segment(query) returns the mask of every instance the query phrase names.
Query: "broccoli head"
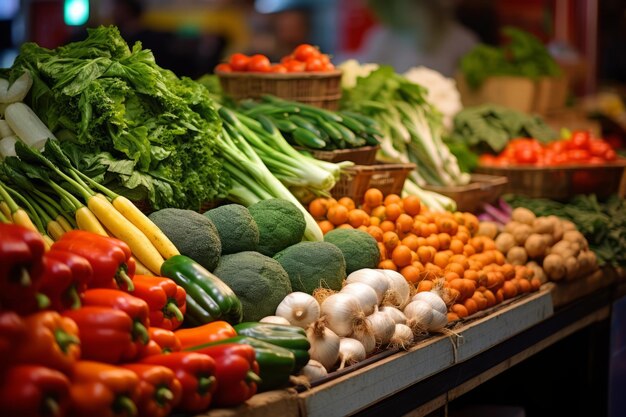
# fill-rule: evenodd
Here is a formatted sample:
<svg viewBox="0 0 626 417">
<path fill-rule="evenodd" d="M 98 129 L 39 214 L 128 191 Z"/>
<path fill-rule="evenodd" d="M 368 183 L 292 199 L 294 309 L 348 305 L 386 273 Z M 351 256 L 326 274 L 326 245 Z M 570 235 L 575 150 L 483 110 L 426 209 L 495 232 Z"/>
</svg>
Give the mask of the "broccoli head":
<svg viewBox="0 0 626 417">
<path fill-rule="evenodd" d="M 379 262 L 380 252 L 376 240 L 370 235 L 364 231 L 353 229 L 335 229 L 324 235 L 324 241 L 336 245 L 343 253 L 346 263 L 346 273 L 349 274 L 357 270 L 365 268 L 376 268 Z"/>
<path fill-rule="evenodd" d="M 270 199 L 260 201 L 248 207 L 250 213 L 256 222 L 259 230 L 259 243 L 257 251 L 267 256 L 272 256 L 284 249 L 301 241 L 304 235 L 306 224 L 303 214 L 294 204 L 286 200 L 278 199 Z"/>
<path fill-rule="evenodd" d="M 229 204 L 209 210 L 203 214 L 210 219 L 216 227 L 219 234 L 222 246 L 222 254 L 230 254 L 245 251 L 256 251 L 259 243 L 259 230 L 255 221 L 246 207 L 238 204 Z"/>
<path fill-rule="evenodd" d="M 289 276 L 293 291 L 299 291 L 312 294 L 315 289 L 321 287 L 339 291 L 342 287 L 342 282 L 346 275 L 346 262 L 340 248 L 328 242 L 300 242 L 285 249 L 273 256 L 283 267 Z"/>
</svg>

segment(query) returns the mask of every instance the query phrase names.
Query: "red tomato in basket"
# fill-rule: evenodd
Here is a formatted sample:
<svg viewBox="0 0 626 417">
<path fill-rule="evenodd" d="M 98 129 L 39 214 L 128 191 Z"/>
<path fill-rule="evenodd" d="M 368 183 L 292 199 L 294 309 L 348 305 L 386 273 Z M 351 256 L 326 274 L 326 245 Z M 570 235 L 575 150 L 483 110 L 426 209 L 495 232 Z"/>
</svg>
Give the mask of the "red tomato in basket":
<svg viewBox="0 0 626 417">
<path fill-rule="evenodd" d="M 616 150 L 610 149 L 606 151 L 606 152 L 604 155 L 604 159 L 607 161 L 614 161 L 616 158 L 617 160 L 617 155 L 615 151 Z"/>
<path fill-rule="evenodd" d="M 590 157 L 590 153 L 586 150 L 580 149 L 571 149 L 567 151 L 567 156 L 570 161 L 574 163 L 583 163 L 588 161 Z"/>
<path fill-rule="evenodd" d="M 588 131 L 573 131 L 570 141 L 570 149 L 577 149 L 588 150 L 590 143 L 590 135 Z"/>
<path fill-rule="evenodd" d="M 300 44 L 294 49 L 293 54 L 296 59 L 300 61 L 305 62 L 312 57 L 319 57 L 320 53 L 317 48 L 309 44 Z"/>
<path fill-rule="evenodd" d="M 520 146 L 515 150 L 515 154 L 514 154 L 516 162 L 520 164 L 534 164 L 538 162 L 539 158 L 539 154 L 532 147 L 528 146 Z"/>
<path fill-rule="evenodd" d="M 593 139 L 590 143 L 589 150 L 592 156 L 600 157 L 604 157 L 607 151 L 611 149 L 610 145 L 605 141 L 601 139 Z"/>
<path fill-rule="evenodd" d="M 304 72 L 306 69 L 306 63 L 293 59 L 292 59 L 283 63 L 283 64 L 286 68 L 288 72 Z"/>
<path fill-rule="evenodd" d="M 485 166 L 492 166 L 496 164 L 496 156 L 489 154 L 482 154 L 479 158 L 479 164 Z"/>
<path fill-rule="evenodd" d="M 306 71 L 315 72 L 322 71 L 324 70 L 326 65 L 322 61 L 319 57 L 311 57 L 306 60 Z"/>
<path fill-rule="evenodd" d="M 215 67 L 215 71 L 224 72 L 232 72 L 233 70 L 230 64 L 226 63 L 220 63 Z"/>
<path fill-rule="evenodd" d="M 275 64 L 274 66 L 273 64 L 270 70 L 270 71 L 274 73 L 287 73 L 288 71 L 286 66 L 282 64 Z"/>
<path fill-rule="evenodd" d="M 259 54 L 251 56 L 247 66 L 247 70 L 253 72 L 269 72 L 271 68 L 271 64 L 269 60 L 266 56 Z"/>
<path fill-rule="evenodd" d="M 230 58 L 229 63 L 233 71 L 246 71 L 248 65 L 250 61 L 250 57 L 244 54 L 240 53 L 234 53 Z"/>
</svg>

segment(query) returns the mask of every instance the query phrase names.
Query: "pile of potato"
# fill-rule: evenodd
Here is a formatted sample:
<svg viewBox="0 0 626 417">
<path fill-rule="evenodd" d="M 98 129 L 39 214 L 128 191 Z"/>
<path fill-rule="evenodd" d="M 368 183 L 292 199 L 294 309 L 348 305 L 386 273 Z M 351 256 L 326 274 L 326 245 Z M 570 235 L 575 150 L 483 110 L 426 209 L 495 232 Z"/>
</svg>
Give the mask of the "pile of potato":
<svg viewBox="0 0 626 417">
<path fill-rule="evenodd" d="M 497 249 L 505 255 L 507 262 L 516 265 L 525 265 L 532 270 L 542 283 L 548 281 L 572 280 L 586 276 L 595 271 L 598 267 L 595 254 L 590 250 L 586 239 L 576 228 L 572 222 L 561 219 L 556 216 L 538 217 L 531 211 L 525 208 L 520 207 L 513 210 L 510 222 L 500 231 L 495 223 L 483 222 L 479 225 L 479 234 L 493 236 Z"/>
</svg>

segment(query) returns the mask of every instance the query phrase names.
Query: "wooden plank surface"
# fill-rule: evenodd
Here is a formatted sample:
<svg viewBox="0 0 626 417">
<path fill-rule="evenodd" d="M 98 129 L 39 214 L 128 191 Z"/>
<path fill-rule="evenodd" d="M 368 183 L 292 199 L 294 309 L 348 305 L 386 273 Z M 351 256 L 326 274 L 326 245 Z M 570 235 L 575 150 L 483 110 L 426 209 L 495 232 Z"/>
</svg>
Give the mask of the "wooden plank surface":
<svg viewBox="0 0 626 417">
<path fill-rule="evenodd" d="M 206 413 L 196 416 L 197 417 L 235 417 L 239 416 L 252 417 L 299 417 L 299 407 L 297 394 L 295 390 L 290 390 L 279 390 L 266 392 L 255 395 L 245 403 L 237 407 L 229 408 L 212 409 Z"/>
<path fill-rule="evenodd" d="M 552 294 L 553 303 L 554 307 L 561 307 L 602 288 L 608 287 L 616 281 L 617 273 L 611 268 L 599 270 L 589 276 L 572 281 L 566 282 L 557 282 L 553 289 Z"/>
</svg>

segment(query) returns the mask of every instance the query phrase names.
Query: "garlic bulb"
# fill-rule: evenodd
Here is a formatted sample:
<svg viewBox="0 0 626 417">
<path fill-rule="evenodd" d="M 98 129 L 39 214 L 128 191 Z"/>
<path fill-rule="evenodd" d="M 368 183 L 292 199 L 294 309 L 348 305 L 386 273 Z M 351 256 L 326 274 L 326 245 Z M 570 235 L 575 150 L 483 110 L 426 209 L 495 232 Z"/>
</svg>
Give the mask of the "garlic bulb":
<svg viewBox="0 0 626 417">
<path fill-rule="evenodd" d="M 411 301 L 420 301 L 418 300 L 424 301 L 431 305 L 432 308 L 444 314 L 447 314 L 447 307 L 445 303 L 442 298 L 433 292 L 429 291 L 424 291 L 418 293 L 414 295 Z"/>
<path fill-rule="evenodd" d="M 383 306 L 378 309 L 378 311 L 386 313 L 396 324 L 406 324 L 407 319 L 403 312 L 397 308 L 396 307 L 388 306 Z"/>
<path fill-rule="evenodd" d="M 341 293 L 347 293 L 356 296 L 362 309 L 364 314 L 367 315 L 372 314 L 374 310 L 378 303 L 377 295 L 374 289 L 368 285 L 361 282 L 354 282 L 348 284 L 340 290 Z"/>
<path fill-rule="evenodd" d="M 341 361 L 338 369 L 343 369 L 347 363 L 347 365 L 351 365 L 361 361 L 365 359 L 366 355 L 365 350 L 362 344 L 357 340 L 350 338 L 341 338 L 340 343 L 339 353 L 339 357 Z"/>
<path fill-rule="evenodd" d="M 414 332 L 428 330 L 428 329 L 433 318 L 433 310 L 430 304 L 423 301 L 412 301 L 404 308 L 404 313 L 409 321 L 407 324 L 412 328 Z"/>
<path fill-rule="evenodd" d="M 414 336 L 412 330 L 407 325 L 401 324 L 396 324 L 394 327 L 394 332 L 390 341 L 390 346 L 396 348 L 401 348 L 406 350 L 412 345 L 414 340 Z"/>
<path fill-rule="evenodd" d="M 410 286 L 404 276 L 397 272 L 392 270 L 379 270 L 384 274 L 388 281 L 388 289 L 385 294 L 382 303 L 382 305 L 397 307 L 397 308 L 402 309 L 410 302 Z"/>
<path fill-rule="evenodd" d="M 306 331 L 307 338 L 311 346 L 309 350 L 310 358 L 322 364 L 327 369 L 331 369 L 337 361 L 339 353 L 339 348 L 340 338 L 333 331 L 326 327 L 324 319 L 319 319 L 308 327 Z"/>
<path fill-rule="evenodd" d="M 260 322 L 286 325 L 291 325 L 291 324 L 288 320 L 283 317 L 277 316 L 267 316 L 258 321 Z"/>
<path fill-rule="evenodd" d="M 384 312 L 376 311 L 365 319 L 368 324 L 375 339 L 377 345 L 387 345 L 393 335 L 395 328 L 395 322 L 391 317 Z"/>
<path fill-rule="evenodd" d="M 294 292 L 287 295 L 276 308 L 276 315 L 284 318 L 291 324 L 306 329 L 310 324 L 319 319 L 321 309 L 319 304 L 312 295 L 301 292 Z"/>
<path fill-rule="evenodd" d="M 354 295 L 340 292 L 330 296 L 321 304 L 321 312 L 325 317 L 327 322 L 327 326 L 340 337 L 350 336 L 356 327 L 363 325 L 365 316 L 362 310 L 358 299 Z"/>
<path fill-rule="evenodd" d="M 352 272 L 346 279 L 347 283 L 361 282 L 370 286 L 375 290 L 377 297 L 377 304 L 381 303 L 386 292 L 387 292 L 389 284 L 384 274 L 378 270 L 365 268 Z"/>
<path fill-rule="evenodd" d="M 375 337 L 373 332 L 366 319 L 361 326 L 356 327 L 350 337 L 361 342 L 365 350 L 366 354 L 369 354 L 375 350 L 377 345 Z"/>
<path fill-rule="evenodd" d="M 314 360 L 310 360 L 304 367 L 301 371 L 301 374 L 307 377 L 311 381 L 317 380 L 327 376 L 328 373 L 325 367 L 320 363 Z"/>
</svg>

